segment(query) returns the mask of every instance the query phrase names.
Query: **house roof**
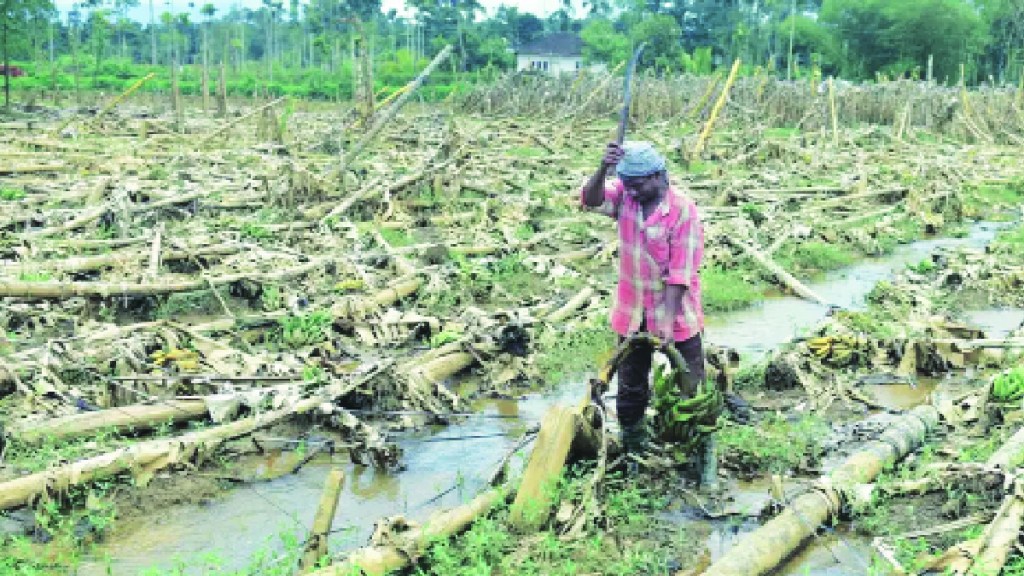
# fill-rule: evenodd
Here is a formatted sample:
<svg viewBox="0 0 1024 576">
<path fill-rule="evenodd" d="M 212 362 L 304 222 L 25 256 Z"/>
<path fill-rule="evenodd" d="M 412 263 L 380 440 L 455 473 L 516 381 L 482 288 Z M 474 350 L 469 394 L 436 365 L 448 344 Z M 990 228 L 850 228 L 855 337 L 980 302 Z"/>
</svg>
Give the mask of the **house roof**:
<svg viewBox="0 0 1024 576">
<path fill-rule="evenodd" d="M 578 57 L 582 55 L 583 42 L 578 34 L 567 32 L 558 32 L 543 36 L 521 46 L 517 52 L 521 55 Z"/>
</svg>

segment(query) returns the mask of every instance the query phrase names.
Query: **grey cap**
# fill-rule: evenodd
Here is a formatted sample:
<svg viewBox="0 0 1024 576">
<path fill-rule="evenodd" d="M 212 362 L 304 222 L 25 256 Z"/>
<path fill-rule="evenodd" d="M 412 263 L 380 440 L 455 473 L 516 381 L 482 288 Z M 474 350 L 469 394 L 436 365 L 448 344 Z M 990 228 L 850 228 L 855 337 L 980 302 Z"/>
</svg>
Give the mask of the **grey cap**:
<svg viewBox="0 0 1024 576">
<path fill-rule="evenodd" d="M 646 141 L 631 141 L 623 144 L 624 155 L 621 161 L 617 164 L 616 171 L 617 176 L 621 178 L 642 177 L 665 170 L 666 166 L 666 159 L 657 152 L 651 143 Z"/>
</svg>

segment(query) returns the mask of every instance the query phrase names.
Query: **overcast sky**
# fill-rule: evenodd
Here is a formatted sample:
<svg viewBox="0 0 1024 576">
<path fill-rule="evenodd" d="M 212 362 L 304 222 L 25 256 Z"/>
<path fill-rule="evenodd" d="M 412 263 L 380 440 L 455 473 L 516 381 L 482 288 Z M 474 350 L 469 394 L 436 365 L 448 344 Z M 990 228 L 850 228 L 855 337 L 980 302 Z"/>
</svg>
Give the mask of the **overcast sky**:
<svg viewBox="0 0 1024 576">
<path fill-rule="evenodd" d="M 542 17 L 549 15 L 560 6 L 559 0 L 478 0 L 488 15 L 492 15 L 500 4 L 504 4 L 517 7 L 521 12 L 530 12 Z M 218 8 L 218 13 L 222 14 L 228 11 L 232 6 L 237 5 L 252 8 L 257 8 L 262 5 L 260 0 L 194 0 L 195 11 L 208 1 Z M 154 9 L 157 15 L 165 11 L 178 12 L 188 11 L 188 0 L 154 0 Z M 140 21 L 147 22 L 149 18 L 149 0 L 140 0 L 140 6 L 130 11 L 129 16 Z M 382 5 L 384 13 L 393 8 L 397 10 L 400 15 L 406 14 L 404 0 L 383 0 Z M 64 14 L 79 0 L 54 0 L 58 9 Z"/>
</svg>

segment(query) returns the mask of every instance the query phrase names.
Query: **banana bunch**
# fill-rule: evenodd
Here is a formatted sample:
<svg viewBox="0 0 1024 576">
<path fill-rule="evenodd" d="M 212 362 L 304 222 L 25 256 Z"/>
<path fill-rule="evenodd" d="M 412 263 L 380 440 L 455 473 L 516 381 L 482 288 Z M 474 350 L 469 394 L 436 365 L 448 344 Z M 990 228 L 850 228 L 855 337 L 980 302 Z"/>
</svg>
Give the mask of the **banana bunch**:
<svg viewBox="0 0 1024 576">
<path fill-rule="evenodd" d="M 992 396 L 996 399 L 1002 401 L 1010 401 L 1017 400 L 1024 397 L 1024 366 L 1020 366 L 995 377 L 992 383 Z"/>
<path fill-rule="evenodd" d="M 151 354 L 150 357 L 156 367 L 168 367 L 172 366 L 181 372 L 196 372 L 199 368 L 199 357 L 197 352 L 190 350 L 186 350 L 173 348 L 168 351 L 159 350 Z"/>
<path fill-rule="evenodd" d="M 672 372 L 663 373 L 659 369 L 655 374 L 654 383 L 654 405 L 658 415 L 655 422 L 658 437 L 662 440 L 675 443 L 686 453 L 692 451 L 703 437 L 716 430 L 719 416 L 724 408 L 724 400 L 720 392 L 712 384 L 692 398 L 684 398 L 678 389 Z"/>
<path fill-rule="evenodd" d="M 807 339 L 806 344 L 813 354 L 824 363 L 835 366 L 844 366 L 849 364 L 857 353 L 865 350 L 868 341 L 863 336 L 847 335 L 826 335 Z"/>
</svg>

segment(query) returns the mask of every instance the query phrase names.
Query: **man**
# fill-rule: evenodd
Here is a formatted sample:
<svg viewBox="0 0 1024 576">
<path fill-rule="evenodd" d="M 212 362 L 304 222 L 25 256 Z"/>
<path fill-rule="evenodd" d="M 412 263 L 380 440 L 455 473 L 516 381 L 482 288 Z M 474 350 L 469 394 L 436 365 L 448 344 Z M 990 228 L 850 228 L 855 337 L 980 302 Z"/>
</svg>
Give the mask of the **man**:
<svg viewBox="0 0 1024 576">
<path fill-rule="evenodd" d="M 705 377 L 702 338 L 704 321 L 698 272 L 701 262 L 704 242 L 702 225 L 694 202 L 669 184 L 665 159 L 648 142 L 628 142 L 623 146 L 608 143 L 600 166 L 580 191 L 583 206 L 616 219 L 619 233 L 619 275 L 615 301 L 611 313 L 611 326 L 622 338 L 644 330 L 658 337 L 664 346 L 676 346 L 694 377 L 689 379 L 695 388 Z M 649 377 L 654 349 L 648 345 L 634 347 L 618 367 L 618 392 L 616 404 L 624 449 L 628 452 L 642 448 L 646 440 L 643 417 L 650 400 Z M 606 177 L 614 167 L 617 178 L 606 184 Z M 695 389 L 682 391 L 691 397 Z"/>
</svg>

